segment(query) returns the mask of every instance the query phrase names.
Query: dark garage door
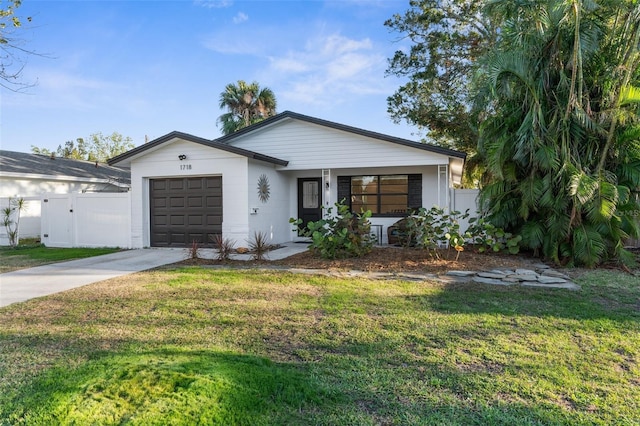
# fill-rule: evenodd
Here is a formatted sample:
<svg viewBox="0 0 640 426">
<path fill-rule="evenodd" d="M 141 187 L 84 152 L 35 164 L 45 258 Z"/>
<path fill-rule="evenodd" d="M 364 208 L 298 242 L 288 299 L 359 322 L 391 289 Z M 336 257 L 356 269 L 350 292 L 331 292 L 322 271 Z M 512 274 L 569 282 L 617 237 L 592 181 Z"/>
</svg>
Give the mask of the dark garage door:
<svg viewBox="0 0 640 426">
<path fill-rule="evenodd" d="M 189 247 L 194 240 L 205 246 L 212 246 L 212 236 L 216 234 L 222 234 L 222 177 L 201 177 L 158 179 L 150 180 L 150 244 L 154 247 Z"/>
</svg>

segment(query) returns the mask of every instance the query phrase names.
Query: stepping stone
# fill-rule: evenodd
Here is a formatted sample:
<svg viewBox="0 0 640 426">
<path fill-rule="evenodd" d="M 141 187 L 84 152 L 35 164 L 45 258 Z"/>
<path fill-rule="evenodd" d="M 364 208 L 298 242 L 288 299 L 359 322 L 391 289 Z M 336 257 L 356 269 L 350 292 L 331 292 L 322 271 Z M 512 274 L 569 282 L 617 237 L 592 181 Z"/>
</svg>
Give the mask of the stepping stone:
<svg viewBox="0 0 640 426">
<path fill-rule="evenodd" d="M 478 272 L 474 271 L 467 271 L 455 270 L 451 270 L 446 273 L 446 275 L 451 276 L 463 277 L 467 277 L 475 275 Z"/>
<path fill-rule="evenodd" d="M 474 276 L 472 280 L 474 282 L 484 284 L 499 285 L 506 286 L 513 285 L 513 283 L 502 281 L 504 280 L 478 276 Z"/>
<path fill-rule="evenodd" d="M 402 279 L 418 281 L 423 281 L 431 278 L 421 274 L 399 273 L 401 274 L 398 274 L 397 278 Z"/>
<path fill-rule="evenodd" d="M 553 284 L 544 284 L 537 282 L 523 282 L 521 285 L 525 287 L 546 288 L 564 289 L 571 290 L 580 290 L 581 288 L 580 286 L 574 283 L 570 282 L 561 283 Z"/>
<path fill-rule="evenodd" d="M 441 276 L 435 277 L 436 280 L 440 282 L 447 283 L 468 283 L 472 280 L 471 276 L 462 276 L 448 275 L 445 275 Z"/>
<path fill-rule="evenodd" d="M 536 272 L 532 270 L 526 269 L 516 269 L 515 273 L 517 274 L 515 275 L 536 275 Z"/>
<path fill-rule="evenodd" d="M 550 276 L 539 276 L 537 281 L 543 284 L 549 284 L 566 283 L 567 281 L 566 279 L 558 277 Z"/>
<path fill-rule="evenodd" d="M 543 277 L 544 276 L 555 277 L 562 278 L 566 280 L 570 280 L 570 277 L 563 273 L 553 270 L 546 270 L 542 272 Z"/>
<path fill-rule="evenodd" d="M 538 263 L 531 266 L 535 268 L 536 269 L 543 270 L 550 269 L 550 266 L 540 263 Z"/>
<path fill-rule="evenodd" d="M 498 279 L 502 279 L 506 277 L 506 274 L 502 273 L 503 272 L 498 273 L 490 272 L 478 272 L 477 275 L 478 277 L 489 278 Z"/>
<path fill-rule="evenodd" d="M 538 274 L 533 273 L 535 274 L 518 274 L 510 275 L 506 278 L 510 278 L 515 279 L 521 281 L 538 281 L 539 277 Z"/>
</svg>

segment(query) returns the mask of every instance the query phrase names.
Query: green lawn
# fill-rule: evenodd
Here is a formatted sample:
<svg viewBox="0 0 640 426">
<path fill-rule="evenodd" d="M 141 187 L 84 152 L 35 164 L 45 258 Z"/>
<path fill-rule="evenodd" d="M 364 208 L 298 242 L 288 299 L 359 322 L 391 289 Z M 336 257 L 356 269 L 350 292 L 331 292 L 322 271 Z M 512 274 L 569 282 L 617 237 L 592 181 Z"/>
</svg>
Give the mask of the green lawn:
<svg viewBox="0 0 640 426">
<path fill-rule="evenodd" d="M 85 424 L 191 425 L 195 424 L 444 425 L 633 425 L 640 419 L 640 284 L 637 277 L 614 272 L 593 271 L 577 281 L 584 287 L 580 292 L 391 281 L 343 280 L 277 272 L 231 271 L 189 268 L 145 272 L 0 309 L 0 424 L 22 425 Z"/>
<path fill-rule="evenodd" d="M 19 246 L 17 248 L 5 247 L 0 247 L 0 273 L 52 263 L 63 261 L 83 258 L 116 252 L 121 249 L 115 248 L 48 248 L 39 244 L 33 244 L 29 245 Z"/>
</svg>

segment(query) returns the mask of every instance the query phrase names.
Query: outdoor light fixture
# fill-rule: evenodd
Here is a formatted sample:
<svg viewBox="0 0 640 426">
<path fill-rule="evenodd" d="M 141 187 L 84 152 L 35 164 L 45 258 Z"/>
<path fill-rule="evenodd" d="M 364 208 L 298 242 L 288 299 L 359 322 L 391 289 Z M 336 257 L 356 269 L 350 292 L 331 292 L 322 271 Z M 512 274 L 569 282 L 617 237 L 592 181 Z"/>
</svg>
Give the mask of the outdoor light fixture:
<svg viewBox="0 0 640 426">
<path fill-rule="evenodd" d="M 327 190 L 330 189 L 330 183 L 328 180 L 326 183 L 325 181 L 325 186 Z"/>
<path fill-rule="evenodd" d="M 178 157 L 180 161 L 184 160 L 188 157 L 186 155 L 182 154 L 181 153 Z"/>
</svg>

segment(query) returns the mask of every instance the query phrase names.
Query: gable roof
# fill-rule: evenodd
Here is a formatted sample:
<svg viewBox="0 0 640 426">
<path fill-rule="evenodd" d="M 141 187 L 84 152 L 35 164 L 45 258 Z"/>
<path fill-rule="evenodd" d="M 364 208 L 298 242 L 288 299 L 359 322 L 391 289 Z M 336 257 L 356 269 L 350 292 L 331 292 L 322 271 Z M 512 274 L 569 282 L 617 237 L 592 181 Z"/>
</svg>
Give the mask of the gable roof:
<svg viewBox="0 0 640 426">
<path fill-rule="evenodd" d="M 99 179 L 110 182 L 120 186 L 130 186 L 130 170 L 89 161 L 77 160 L 52 156 L 11 151 L 0 150 L 0 172 L 6 174 L 42 175 L 56 177 L 69 177 L 77 179 Z"/>
<path fill-rule="evenodd" d="M 397 144 L 456 158 L 466 159 L 466 153 L 426 143 L 422 143 L 362 129 L 297 113 L 289 111 L 284 112 L 268 118 L 256 124 L 250 126 L 228 135 L 219 138 L 215 141 L 225 144 L 232 144 L 235 139 L 263 128 L 288 119 L 294 119 L 355 134 Z"/>
<path fill-rule="evenodd" d="M 286 166 L 288 161 L 272 157 L 248 150 L 221 143 L 216 140 L 210 140 L 202 138 L 190 134 L 174 131 L 170 133 L 154 140 L 139 146 L 133 149 L 108 160 L 108 164 L 113 165 L 123 161 L 132 159 L 173 139 L 179 139 L 200 144 L 224 151 L 230 152 L 236 154 L 252 159 L 263 161 L 282 166 Z"/>
</svg>

